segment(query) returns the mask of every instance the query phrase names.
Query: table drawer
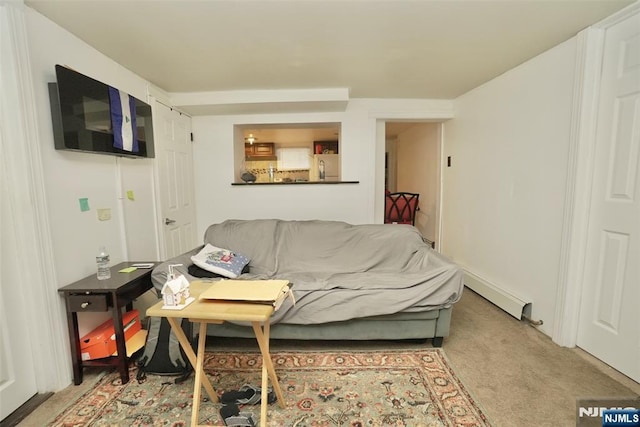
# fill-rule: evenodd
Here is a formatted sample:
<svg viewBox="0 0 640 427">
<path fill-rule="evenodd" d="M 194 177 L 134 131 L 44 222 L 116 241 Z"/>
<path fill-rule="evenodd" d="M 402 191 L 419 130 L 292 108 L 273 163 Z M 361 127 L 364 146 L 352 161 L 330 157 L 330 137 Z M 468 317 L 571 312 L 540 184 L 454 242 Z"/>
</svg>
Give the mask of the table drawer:
<svg viewBox="0 0 640 427">
<path fill-rule="evenodd" d="M 68 295 L 67 298 L 69 305 L 69 309 L 73 312 L 84 312 L 107 311 L 108 307 L 108 294 L 82 294 L 78 295 Z"/>
</svg>

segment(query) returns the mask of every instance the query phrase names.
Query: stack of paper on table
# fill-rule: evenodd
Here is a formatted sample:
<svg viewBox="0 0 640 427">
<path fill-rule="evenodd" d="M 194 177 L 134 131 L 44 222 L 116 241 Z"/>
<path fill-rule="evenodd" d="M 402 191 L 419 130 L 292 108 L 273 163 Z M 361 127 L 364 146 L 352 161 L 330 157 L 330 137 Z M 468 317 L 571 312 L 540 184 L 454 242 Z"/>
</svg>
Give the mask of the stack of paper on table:
<svg viewBox="0 0 640 427">
<path fill-rule="evenodd" d="M 287 296 L 293 298 L 288 280 L 222 280 L 214 283 L 199 296 L 200 300 L 216 300 L 270 304 L 277 310 Z"/>
</svg>

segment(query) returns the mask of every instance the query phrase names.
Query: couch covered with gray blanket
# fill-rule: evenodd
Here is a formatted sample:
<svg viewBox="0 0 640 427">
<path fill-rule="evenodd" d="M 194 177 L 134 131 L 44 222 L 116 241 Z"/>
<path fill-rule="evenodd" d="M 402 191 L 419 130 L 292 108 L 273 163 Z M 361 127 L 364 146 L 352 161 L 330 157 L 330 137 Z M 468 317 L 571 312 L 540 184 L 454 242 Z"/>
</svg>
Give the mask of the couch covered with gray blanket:
<svg viewBox="0 0 640 427">
<path fill-rule="evenodd" d="M 441 346 L 443 338 L 449 334 L 452 306 L 460 299 L 463 288 L 462 270 L 427 244 L 416 228 L 410 225 L 380 224 L 354 225 L 337 221 L 291 221 L 267 219 L 263 220 L 229 220 L 210 226 L 205 233 L 204 242 L 248 257 L 250 262 L 238 279 L 286 279 L 291 282 L 296 304 L 287 299 L 271 318 L 271 337 L 284 339 L 361 340 L 390 339 L 433 339 L 434 345 Z M 163 288 L 169 264 L 183 264 L 174 268 L 190 281 L 197 280 L 191 259 L 203 246 L 164 262 L 153 270 L 152 277 L 156 290 Z M 208 334 L 218 336 L 253 337 L 253 330 L 245 324 L 226 323 L 208 325 Z M 209 278 L 213 285 L 218 278 Z"/>
</svg>

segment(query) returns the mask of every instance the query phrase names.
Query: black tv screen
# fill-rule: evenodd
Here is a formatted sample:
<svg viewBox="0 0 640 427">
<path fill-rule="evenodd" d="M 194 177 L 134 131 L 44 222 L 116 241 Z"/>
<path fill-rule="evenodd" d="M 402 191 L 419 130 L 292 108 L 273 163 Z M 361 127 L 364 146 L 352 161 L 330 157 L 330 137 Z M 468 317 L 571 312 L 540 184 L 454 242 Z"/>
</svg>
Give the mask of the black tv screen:
<svg viewBox="0 0 640 427">
<path fill-rule="evenodd" d="M 140 100 L 105 84 L 61 65 L 55 65 L 57 82 L 48 84 L 51 103 L 55 149 L 68 150 L 140 158 L 155 158 L 153 139 L 152 113 L 151 106 Z"/>
</svg>

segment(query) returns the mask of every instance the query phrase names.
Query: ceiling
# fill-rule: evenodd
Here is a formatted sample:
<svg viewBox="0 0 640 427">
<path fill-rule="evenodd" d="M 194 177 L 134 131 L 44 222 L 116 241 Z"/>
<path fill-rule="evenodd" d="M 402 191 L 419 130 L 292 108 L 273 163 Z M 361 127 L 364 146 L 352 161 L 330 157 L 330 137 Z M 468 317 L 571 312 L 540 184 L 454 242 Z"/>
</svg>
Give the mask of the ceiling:
<svg viewBox="0 0 640 427">
<path fill-rule="evenodd" d="M 224 91 L 347 88 L 349 98 L 406 98 L 453 99 L 575 35 L 581 30 L 633 2 L 629 0 L 468 0 L 464 1 L 408 0 L 244 0 L 127 0 L 25 0 L 25 3 L 128 69 L 169 93 Z"/>
</svg>

